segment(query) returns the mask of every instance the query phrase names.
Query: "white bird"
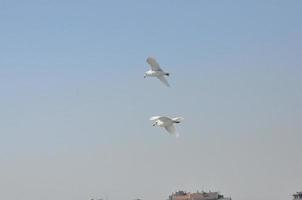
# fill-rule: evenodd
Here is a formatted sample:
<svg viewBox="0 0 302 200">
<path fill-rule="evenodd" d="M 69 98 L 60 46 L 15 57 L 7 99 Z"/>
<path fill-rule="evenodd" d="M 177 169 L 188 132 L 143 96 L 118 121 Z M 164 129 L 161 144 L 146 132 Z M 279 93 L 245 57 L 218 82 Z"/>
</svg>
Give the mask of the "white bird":
<svg viewBox="0 0 302 200">
<path fill-rule="evenodd" d="M 177 138 L 179 136 L 174 125 L 174 123 L 179 123 L 185 118 L 179 117 L 171 118 L 163 116 L 154 116 L 149 119 L 152 121 L 154 121 L 153 126 L 157 126 L 165 128 L 170 134 L 175 134 Z"/>
<path fill-rule="evenodd" d="M 151 70 L 149 70 L 145 73 L 144 78 L 149 77 L 156 77 L 163 83 L 167 86 L 169 87 L 169 84 L 165 76 L 169 76 L 170 74 L 162 70 L 157 62 L 155 58 L 149 57 L 148 57 L 146 61 L 149 64 L 151 68 Z"/>
</svg>

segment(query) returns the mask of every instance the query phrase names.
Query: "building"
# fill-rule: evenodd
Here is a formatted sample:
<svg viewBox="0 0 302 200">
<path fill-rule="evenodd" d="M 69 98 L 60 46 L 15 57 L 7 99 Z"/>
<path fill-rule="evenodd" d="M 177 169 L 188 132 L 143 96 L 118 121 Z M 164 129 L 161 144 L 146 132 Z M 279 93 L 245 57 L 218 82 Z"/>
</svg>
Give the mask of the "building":
<svg viewBox="0 0 302 200">
<path fill-rule="evenodd" d="M 302 191 L 300 192 L 296 192 L 298 193 L 293 194 L 293 200 L 302 200 Z"/>
<path fill-rule="evenodd" d="M 182 191 L 178 191 L 169 196 L 169 200 L 231 200 L 231 198 L 226 198 L 222 195 L 217 192 L 202 192 L 190 193 Z"/>
</svg>

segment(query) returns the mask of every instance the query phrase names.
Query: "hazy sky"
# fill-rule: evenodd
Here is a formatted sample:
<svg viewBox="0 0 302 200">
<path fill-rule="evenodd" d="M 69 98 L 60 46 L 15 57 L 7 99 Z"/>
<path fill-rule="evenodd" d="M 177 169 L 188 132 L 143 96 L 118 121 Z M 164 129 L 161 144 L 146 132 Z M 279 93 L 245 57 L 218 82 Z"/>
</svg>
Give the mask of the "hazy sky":
<svg viewBox="0 0 302 200">
<path fill-rule="evenodd" d="M 85 200 L 102 197 L 111 200 L 142 198 L 146 200 L 164 200 L 171 193 L 179 189 L 190 191 L 203 190 L 217 190 L 235 200 L 291 199 L 291 194 L 302 189 L 301 160 L 302 142 L 302 0 L 284 1 L 271 0 L 245 1 L 82 1 L 26 1 L 0 0 L 0 199 L 11 200 Z M 177 127 L 181 135 L 178 139 L 171 137 L 163 130 L 152 127 L 149 117 L 154 115 L 183 116 L 186 120 Z M 165 70 L 171 73 L 169 80 L 172 87 L 167 88 L 154 78 L 143 79 L 143 74 L 147 69 L 146 56 L 155 56 Z"/>
</svg>

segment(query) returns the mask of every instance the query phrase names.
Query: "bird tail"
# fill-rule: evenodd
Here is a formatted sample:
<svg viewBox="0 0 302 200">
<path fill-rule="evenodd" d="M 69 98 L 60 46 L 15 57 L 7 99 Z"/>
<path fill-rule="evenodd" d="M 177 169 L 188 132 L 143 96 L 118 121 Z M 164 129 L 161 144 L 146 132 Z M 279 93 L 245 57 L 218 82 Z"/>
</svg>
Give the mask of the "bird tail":
<svg viewBox="0 0 302 200">
<path fill-rule="evenodd" d="M 185 119 L 181 117 L 174 117 L 176 118 L 172 118 L 173 122 L 175 123 L 179 123 L 183 120 Z"/>
</svg>

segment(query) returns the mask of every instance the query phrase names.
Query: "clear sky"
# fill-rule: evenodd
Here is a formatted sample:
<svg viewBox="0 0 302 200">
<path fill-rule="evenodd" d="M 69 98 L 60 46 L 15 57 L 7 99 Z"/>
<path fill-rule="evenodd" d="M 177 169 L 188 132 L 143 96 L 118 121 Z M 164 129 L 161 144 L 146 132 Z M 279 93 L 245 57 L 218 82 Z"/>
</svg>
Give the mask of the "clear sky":
<svg viewBox="0 0 302 200">
<path fill-rule="evenodd" d="M 11 200 L 87 200 L 91 198 L 106 198 L 110 200 L 142 198 L 146 200 L 164 200 L 171 193 L 179 189 L 190 191 L 203 190 L 217 190 L 236 200 L 291 199 L 291 194 L 302 189 L 301 171 L 302 167 L 302 77 L 302 1 L 297 0 L 287 1 L 270 0 L 266 1 L 125 1 L 69 1 L 65 0 L 33 1 L 0 0 L 0 191 L 0 199 Z M 162 129 L 152 127 L 149 117 L 154 115 L 183 116 L 186 120 L 177 127 L 181 135 L 178 139 L 169 136 Z M 143 73 L 149 69 L 145 61 L 149 55 L 156 57 L 165 70 L 171 73 L 169 80 L 172 88 L 167 88 L 154 78 L 143 79 Z"/>
</svg>

